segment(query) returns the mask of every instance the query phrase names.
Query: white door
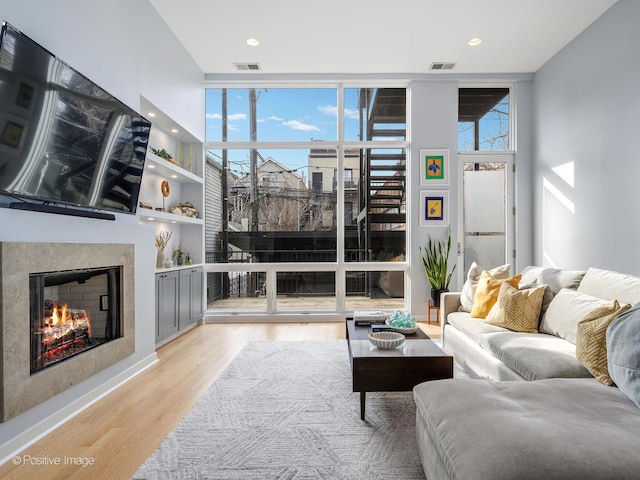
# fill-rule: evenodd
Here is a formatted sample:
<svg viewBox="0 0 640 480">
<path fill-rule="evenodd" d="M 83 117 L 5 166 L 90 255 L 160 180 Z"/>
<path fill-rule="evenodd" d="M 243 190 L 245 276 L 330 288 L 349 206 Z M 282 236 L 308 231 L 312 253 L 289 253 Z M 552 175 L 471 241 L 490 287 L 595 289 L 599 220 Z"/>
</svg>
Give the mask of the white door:
<svg viewBox="0 0 640 480">
<path fill-rule="evenodd" d="M 460 194 L 458 205 L 460 206 L 458 231 L 460 235 L 458 241 L 458 265 L 465 267 L 458 269 L 459 285 L 463 284 L 470 266 L 475 260 L 483 269 L 489 269 L 506 263 L 515 264 L 515 237 L 514 182 L 514 153 L 477 153 L 459 153 L 459 164 L 461 171 L 458 177 L 461 183 L 458 190 Z"/>
</svg>

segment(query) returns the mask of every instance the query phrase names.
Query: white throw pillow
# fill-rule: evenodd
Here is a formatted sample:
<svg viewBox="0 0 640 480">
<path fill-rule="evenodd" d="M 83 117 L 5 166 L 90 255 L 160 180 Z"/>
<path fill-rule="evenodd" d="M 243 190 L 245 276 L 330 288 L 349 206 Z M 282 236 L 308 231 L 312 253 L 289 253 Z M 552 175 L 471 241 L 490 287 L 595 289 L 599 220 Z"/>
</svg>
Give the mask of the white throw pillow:
<svg viewBox="0 0 640 480">
<path fill-rule="evenodd" d="M 466 280 L 461 291 L 459 311 L 471 312 L 473 308 L 475 294 L 478 282 L 483 270 L 484 269 L 475 262 L 473 262 L 469 269 Z M 496 279 L 505 279 L 509 277 L 510 268 L 511 264 L 506 264 L 487 271 Z"/>
<path fill-rule="evenodd" d="M 594 310 L 607 305 L 612 302 L 578 292 L 570 289 L 562 289 L 553 299 L 549 305 L 540 325 L 540 332 L 551 334 L 565 339 L 576 345 L 578 323 Z"/>
</svg>

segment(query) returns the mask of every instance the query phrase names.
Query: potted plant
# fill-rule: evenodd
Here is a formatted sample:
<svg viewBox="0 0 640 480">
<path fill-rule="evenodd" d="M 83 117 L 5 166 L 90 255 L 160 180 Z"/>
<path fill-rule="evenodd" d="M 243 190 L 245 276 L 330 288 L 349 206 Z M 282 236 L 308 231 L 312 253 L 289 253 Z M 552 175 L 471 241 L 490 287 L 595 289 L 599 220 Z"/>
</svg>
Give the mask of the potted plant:
<svg viewBox="0 0 640 480">
<path fill-rule="evenodd" d="M 152 147 L 149 149 L 153 152 L 152 153 L 164 159 L 169 160 L 173 160 L 173 159 L 172 155 L 167 152 L 164 148 L 162 149 L 156 149 Z"/>
<path fill-rule="evenodd" d="M 431 297 L 433 306 L 439 307 L 440 298 L 440 294 L 447 291 L 454 271 L 456 266 L 455 264 L 449 273 L 449 264 L 448 262 L 452 244 L 450 231 L 446 238 L 434 239 L 429 234 L 426 247 L 419 247 L 421 258 L 425 273 L 431 287 Z"/>
<path fill-rule="evenodd" d="M 182 265 L 183 263 L 185 253 L 182 247 L 181 242 L 176 250 L 175 249 L 172 256 L 176 258 L 176 264 L 178 265 Z"/>
</svg>

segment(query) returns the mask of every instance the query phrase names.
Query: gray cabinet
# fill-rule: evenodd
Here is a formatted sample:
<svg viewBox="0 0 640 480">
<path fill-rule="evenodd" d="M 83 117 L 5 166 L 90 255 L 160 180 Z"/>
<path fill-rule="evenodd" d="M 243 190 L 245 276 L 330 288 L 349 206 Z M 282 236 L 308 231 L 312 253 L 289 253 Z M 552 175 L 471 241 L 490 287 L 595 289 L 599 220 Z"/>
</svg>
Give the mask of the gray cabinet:
<svg viewBox="0 0 640 480">
<path fill-rule="evenodd" d="M 203 313 L 203 267 L 195 267 L 180 271 L 179 294 L 179 328 L 182 329 L 202 319 Z"/>
<path fill-rule="evenodd" d="M 155 274 L 156 290 L 156 345 L 160 344 L 174 336 L 191 325 L 203 318 L 203 286 L 204 270 L 202 266 L 176 270 L 167 271 Z"/>
<path fill-rule="evenodd" d="M 179 278 L 178 271 L 170 271 L 156 274 L 155 278 L 156 310 L 156 344 L 178 332 L 179 327 L 178 320 L 178 306 Z"/>
</svg>

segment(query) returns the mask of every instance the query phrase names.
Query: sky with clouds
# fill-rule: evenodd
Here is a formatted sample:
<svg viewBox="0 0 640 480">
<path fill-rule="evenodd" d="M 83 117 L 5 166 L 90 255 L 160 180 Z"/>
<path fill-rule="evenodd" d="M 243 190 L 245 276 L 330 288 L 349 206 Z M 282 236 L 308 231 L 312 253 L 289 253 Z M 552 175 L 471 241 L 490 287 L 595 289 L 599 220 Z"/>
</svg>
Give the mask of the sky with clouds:
<svg viewBox="0 0 640 480">
<path fill-rule="evenodd" d="M 296 89 L 276 88 L 257 90 L 257 141 L 290 141 L 337 140 L 337 89 L 307 88 Z M 249 89 L 228 89 L 228 141 L 250 141 Z M 221 89 L 208 89 L 206 95 L 207 102 L 206 111 L 206 141 L 221 141 Z M 357 95 L 358 89 L 347 89 L 345 101 L 345 124 L 347 139 L 357 140 L 358 124 Z"/>
</svg>

